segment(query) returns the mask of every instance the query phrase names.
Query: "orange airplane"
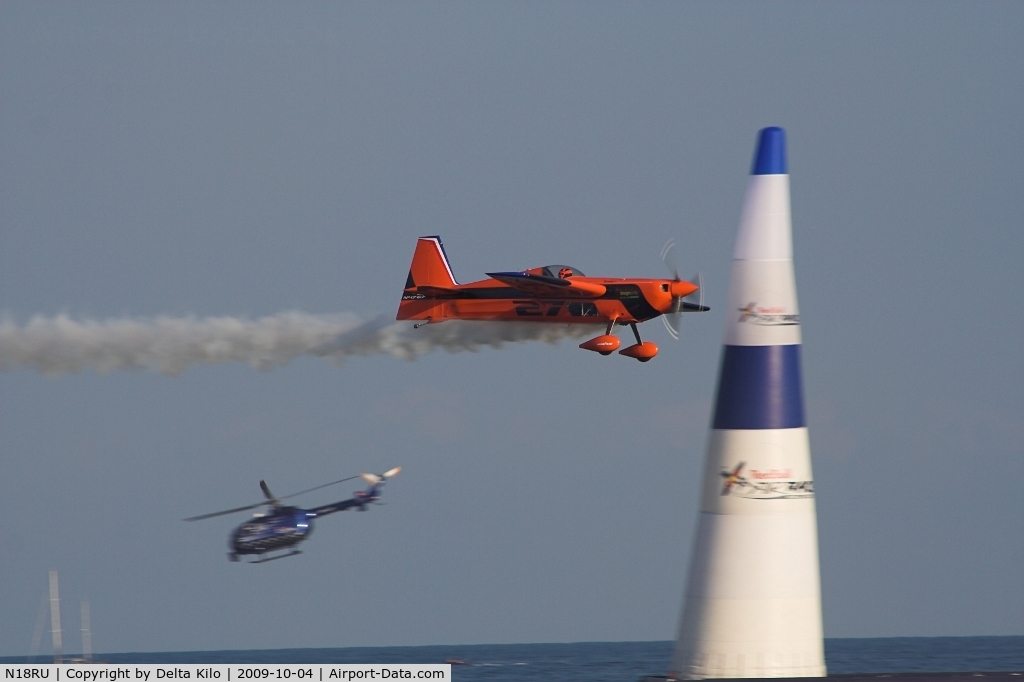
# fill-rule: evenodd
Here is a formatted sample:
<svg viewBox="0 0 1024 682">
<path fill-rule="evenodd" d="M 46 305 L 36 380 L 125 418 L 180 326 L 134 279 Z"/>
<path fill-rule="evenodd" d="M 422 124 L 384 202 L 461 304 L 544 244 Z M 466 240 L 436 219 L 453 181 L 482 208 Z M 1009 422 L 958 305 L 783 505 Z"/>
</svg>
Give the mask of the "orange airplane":
<svg viewBox="0 0 1024 682">
<path fill-rule="evenodd" d="M 439 236 L 425 236 L 418 240 L 397 315 L 397 320 L 418 320 L 416 327 L 451 320 L 530 321 L 538 323 L 559 323 L 607 324 L 606 333 L 583 343 L 578 347 L 607 355 L 619 349 L 620 341 L 612 332 L 615 325 L 630 326 L 637 343 L 621 350 L 621 354 L 646 363 L 658 353 L 658 346 L 651 341 L 641 341 L 636 324 L 661 316 L 671 335 L 678 339 L 678 314 L 685 312 L 702 312 L 710 309 L 701 302 L 687 301 L 701 290 L 699 285 L 679 279 L 678 274 L 672 279 L 620 278 L 587 277 L 577 269 L 562 265 L 553 265 L 516 272 L 487 273 L 488 279 L 461 285 L 455 279 Z M 663 260 L 673 246 L 671 242 L 662 251 Z"/>
</svg>

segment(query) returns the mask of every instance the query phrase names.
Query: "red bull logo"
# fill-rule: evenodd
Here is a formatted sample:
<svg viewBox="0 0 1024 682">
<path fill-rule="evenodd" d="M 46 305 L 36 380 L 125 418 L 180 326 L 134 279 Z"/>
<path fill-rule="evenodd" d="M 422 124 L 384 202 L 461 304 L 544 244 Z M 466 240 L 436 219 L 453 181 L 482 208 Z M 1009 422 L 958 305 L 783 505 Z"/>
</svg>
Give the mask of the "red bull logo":
<svg viewBox="0 0 1024 682">
<path fill-rule="evenodd" d="M 722 469 L 719 475 L 723 478 L 723 485 L 719 494 L 725 496 L 729 495 L 751 499 L 765 500 L 774 499 L 791 499 L 810 498 L 814 496 L 813 480 L 795 480 L 790 470 L 771 469 L 766 471 L 750 470 L 750 476 L 745 476 L 742 472 L 747 463 L 741 462 L 734 467 Z"/>
<path fill-rule="evenodd" d="M 760 326 L 792 326 L 799 325 L 799 314 L 793 313 L 786 313 L 786 308 L 782 306 L 760 306 L 755 302 L 750 302 L 745 306 L 737 309 L 740 314 L 738 322 L 753 324 Z"/>
</svg>

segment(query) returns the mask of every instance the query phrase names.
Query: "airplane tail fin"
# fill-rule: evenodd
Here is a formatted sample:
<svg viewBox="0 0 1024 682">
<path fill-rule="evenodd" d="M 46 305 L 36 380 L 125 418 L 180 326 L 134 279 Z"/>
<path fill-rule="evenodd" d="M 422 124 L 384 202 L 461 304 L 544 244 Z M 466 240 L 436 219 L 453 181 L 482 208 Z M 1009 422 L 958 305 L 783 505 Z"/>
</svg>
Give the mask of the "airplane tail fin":
<svg viewBox="0 0 1024 682">
<path fill-rule="evenodd" d="M 397 319 L 431 319 L 434 302 L 424 301 L 423 291 L 435 293 L 441 290 L 452 289 L 458 285 L 453 275 L 440 236 L 424 236 L 418 239 L 400 305 Z"/>
<path fill-rule="evenodd" d="M 443 245 L 439 236 L 428 236 L 419 238 L 413 257 L 405 288 L 408 289 L 420 286 L 428 286 L 444 288 L 453 287 L 457 285 L 451 270 Z"/>
</svg>

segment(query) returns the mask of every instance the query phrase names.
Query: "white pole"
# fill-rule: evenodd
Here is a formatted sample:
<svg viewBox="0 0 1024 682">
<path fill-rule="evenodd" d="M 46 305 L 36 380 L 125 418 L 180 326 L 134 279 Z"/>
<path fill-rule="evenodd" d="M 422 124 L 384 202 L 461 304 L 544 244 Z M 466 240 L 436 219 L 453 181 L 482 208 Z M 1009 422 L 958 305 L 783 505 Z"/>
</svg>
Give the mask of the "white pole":
<svg viewBox="0 0 1024 682">
<path fill-rule="evenodd" d="M 38 611 L 36 624 L 31 643 L 29 656 L 30 662 L 34 662 L 34 659 L 39 651 L 43 630 L 45 626 L 46 615 L 48 596 L 45 590 L 41 597 Z"/>
<path fill-rule="evenodd" d="M 51 619 L 51 629 L 53 648 L 54 663 L 62 663 L 62 637 L 60 621 L 58 575 L 57 570 L 50 570 L 49 575 L 50 611 Z"/>
<path fill-rule="evenodd" d="M 90 606 L 87 600 L 81 601 L 81 617 L 82 647 L 83 657 L 87 663 L 92 660 L 92 646 L 90 622 Z"/>
</svg>

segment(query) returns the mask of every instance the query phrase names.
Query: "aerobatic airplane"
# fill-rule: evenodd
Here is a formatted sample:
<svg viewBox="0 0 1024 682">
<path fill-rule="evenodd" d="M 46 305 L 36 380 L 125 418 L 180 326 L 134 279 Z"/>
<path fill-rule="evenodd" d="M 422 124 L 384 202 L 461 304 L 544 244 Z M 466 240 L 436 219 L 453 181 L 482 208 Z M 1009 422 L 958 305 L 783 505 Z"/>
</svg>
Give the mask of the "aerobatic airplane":
<svg viewBox="0 0 1024 682">
<path fill-rule="evenodd" d="M 529 321 L 539 323 L 559 323 L 606 324 L 606 333 L 580 344 L 580 348 L 608 355 L 619 349 L 620 340 L 611 333 L 616 325 L 630 326 L 637 343 L 618 352 L 646 363 L 658 353 L 657 344 L 641 340 L 636 324 L 661 316 L 669 333 L 677 339 L 679 313 L 707 311 L 699 284 L 680 279 L 676 271 L 672 279 L 587 277 L 576 268 L 563 265 L 551 265 L 518 272 L 487 273 L 489 279 L 463 284 L 455 281 L 440 236 L 424 236 L 418 240 L 396 319 L 420 321 L 415 327 L 451 320 Z M 671 241 L 661 252 L 665 262 L 673 246 Z"/>
</svg>

